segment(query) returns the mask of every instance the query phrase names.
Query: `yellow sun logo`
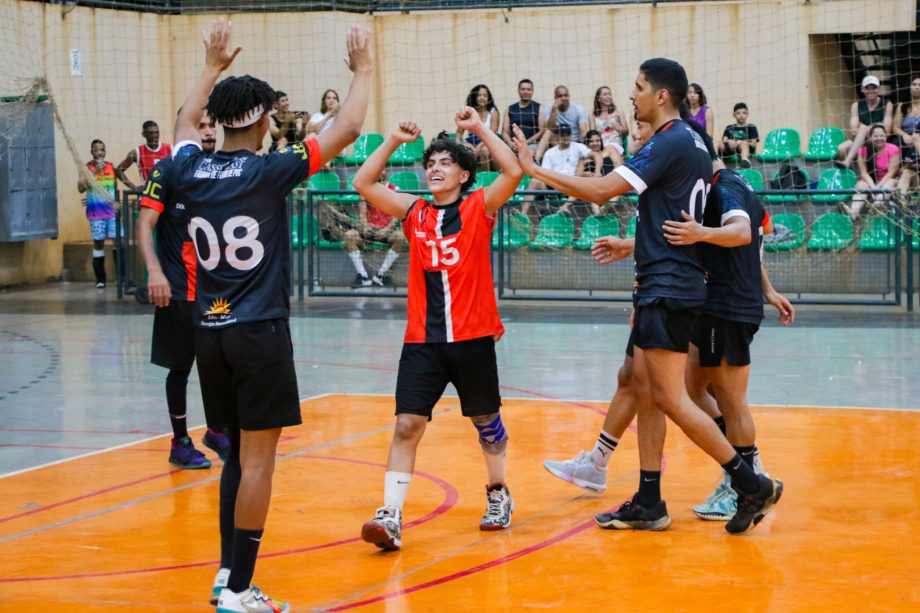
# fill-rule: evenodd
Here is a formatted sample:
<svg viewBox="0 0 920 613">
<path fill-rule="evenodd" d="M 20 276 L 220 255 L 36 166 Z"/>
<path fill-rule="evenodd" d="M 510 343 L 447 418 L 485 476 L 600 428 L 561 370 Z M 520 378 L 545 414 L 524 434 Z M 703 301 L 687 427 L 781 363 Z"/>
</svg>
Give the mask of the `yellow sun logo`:
<svg viewBox="0 0 920 613">
<path fill-rule="evenodd" d="M 230 315 L 231 313 L 229 301 L 223 298 L 219 298 L 212 301 L 210 310 L 204 313 L 204 315 Z"/>
</svg>

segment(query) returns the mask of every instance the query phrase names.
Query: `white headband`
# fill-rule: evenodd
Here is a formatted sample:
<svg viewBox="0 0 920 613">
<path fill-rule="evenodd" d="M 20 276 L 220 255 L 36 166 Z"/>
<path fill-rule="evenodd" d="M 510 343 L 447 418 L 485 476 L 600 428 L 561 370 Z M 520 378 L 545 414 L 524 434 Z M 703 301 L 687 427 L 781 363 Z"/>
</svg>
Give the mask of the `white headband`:
<svg viewBox="0 0 920 613">
<path fill-rule="evenodd" d="M 264 109 L 261 104 L 245 113 L 242 119 L 231 122 L 222 122 L 223 127 L 236 128 L 242 128 L 247 127 L 257 122 L 264 114 Z"/>
</svg>

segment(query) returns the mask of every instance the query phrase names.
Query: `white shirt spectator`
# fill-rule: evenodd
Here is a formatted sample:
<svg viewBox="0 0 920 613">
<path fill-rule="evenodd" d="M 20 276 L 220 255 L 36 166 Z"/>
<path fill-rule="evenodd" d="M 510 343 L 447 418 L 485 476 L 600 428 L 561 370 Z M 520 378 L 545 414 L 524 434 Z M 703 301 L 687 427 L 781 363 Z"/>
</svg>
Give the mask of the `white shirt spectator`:
<svg viewBox="0 0 920 613">
<path fill-rule="evenodd" d="M 327 118 L 330 118 L 318 131 L 317 133 L 321 133 L 332 127 L 335 121 L 335 117 L 331 117 L 331 112 L 324 113 L 316 112 L 309 118 L 309 123 L 314 125 L 318 125 Z"/>
<path fill-rule="evenodd" d="M 590 152 L 589 148 L 581 143 L 571 142 L 567 148 L 561 150 L 558 145 L 551 148 L 545 152 L 541 164 L 542 167 L 569 176 L 574 176 L 576 172 L 578 161 L 588 156 Z"/>
</svg>

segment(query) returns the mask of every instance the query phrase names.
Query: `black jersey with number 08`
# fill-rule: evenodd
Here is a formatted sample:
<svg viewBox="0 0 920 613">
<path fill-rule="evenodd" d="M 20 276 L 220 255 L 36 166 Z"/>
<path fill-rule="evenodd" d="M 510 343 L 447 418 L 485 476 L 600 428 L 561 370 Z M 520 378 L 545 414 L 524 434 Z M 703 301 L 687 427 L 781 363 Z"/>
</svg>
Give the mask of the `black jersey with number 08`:
<svg viewBox="0 0 920 613">
<path fill-rule="evenodd" d="M 629 183 L 639 195 L 639 202 L 635 241 L 636 301 L 639 305 L 651 303 L 660 298 L 677 298 L 692 304 L 702 305 L 706 298 L 704 271 L 700 260 L 698 246 L 673 246 L 665 239 L 663 227 L 666 220 L 683 221 L 681 211 L 688 211 L 697 221 L 701 223 L 712 172 L 711 162 L 703 140 L 684 121 L 672 120 L 662 125 L 637 154 L 614 171 Z"/>
<path fill-rule="evenodd" d="M 731 248 L 725 248 L 710 244 L 700 243 L 703 264 L 708 274 L 707 299 L 703 312 L 734 321 L 759 324 L 764 316 L 761 271 L 761 253 L 764 225 L 768 223 L 769 216 L 759 201 L 753 189 L 742 177 L 730 170 L 721 170 L 714 175 L 704 218 L 704 225 L 711 227 L 721 227 L 734 217 L 743 217 L 750 226 L 752 239 L 749 244 Z"/>
<path fill-rule="evenodd" d="M 319 168 L 321 157 L 316 140 L 298 143 L 263 156 L 246 151 L 199 153 L 175 162 L 175 199 L 187 209 L 190 235 L 198 258 L 196 304 L 200 327 L 212 328 L 247 322 L 290 317 L 290 229 L 284 200 L 291 190 Z"/>
</svg>

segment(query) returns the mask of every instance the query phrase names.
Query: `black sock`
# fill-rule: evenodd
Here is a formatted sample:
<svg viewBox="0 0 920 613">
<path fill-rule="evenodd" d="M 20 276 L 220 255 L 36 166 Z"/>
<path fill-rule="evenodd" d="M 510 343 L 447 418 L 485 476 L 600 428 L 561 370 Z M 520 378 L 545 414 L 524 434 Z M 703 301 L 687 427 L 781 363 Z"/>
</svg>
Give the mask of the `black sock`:
<svg viewBox="0 0 920 613">
<path fill-rule="evenodd" d="M 236 500 L 241 477 L 241 470 L 239 450 L 240 434 L 239 428 L 231 427 L 226 429 L 230 444 L 230 451 L 226 462 L 224 463 L 220 482 L 219 519 L 221 542 L 221 568 L 230 568 L 233 557 L 234 520 Z"/>
<path fill-rule="evenodd" d="M 727 430 L 726 423 L 723 416 L 714 417 L 714 421 L 719 428 L 723 435 L 723 436 L 727 435 Z"/>
<path fill-rule="evenodd" d="M 227 588 L 236 593 L 243 592 L 249 588 L 252 580 L 259 548 L 264 530 L 255 530 L 233 529 L 233 550 L 230 576 Z"/>
<path fill-rule="evenodd" d="M 92 259 L 92 264 L 96 281 L 97 282 L 106 283 L 106 273 L 105 269 L 104 256 L 95 257 L 95 255 Z"/>
<path fill-rule="evenodd" d="M 646 509 L 652 509 L 661 499 L 660 487 L 661 475 L 661 471 L 650 471 L 640 470 L 640 476 L 639 489 L 634 501 Z"/>
<path fill-rule="evenodd" d="M 757 453 L 757 449 L 756 445 L 752 445 L 748 446 L 734 446 L 734 448 L 745 462 L 752 468 L 754 468 L 754 463 Z"/>
<path fill-rule="evenodd" d="M 166 380 L 166 393 L 167 405 L 174 438 L 178 440 L 184 437 L 188 436 L 186 413 L 186 390 L 189 371 L 170 370 Z"/>
<path fill-rule="evenodd" d="M 727 463 L 722 465 L 723 469 L 730 475 L 733 481 L 742 492 L 748 494 L 753 494 L 759 492 L 760 486 L 758 477 L 751 466 L 746 463 L 738 453 Z"/>
</svg>

